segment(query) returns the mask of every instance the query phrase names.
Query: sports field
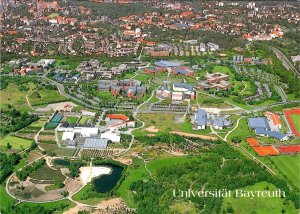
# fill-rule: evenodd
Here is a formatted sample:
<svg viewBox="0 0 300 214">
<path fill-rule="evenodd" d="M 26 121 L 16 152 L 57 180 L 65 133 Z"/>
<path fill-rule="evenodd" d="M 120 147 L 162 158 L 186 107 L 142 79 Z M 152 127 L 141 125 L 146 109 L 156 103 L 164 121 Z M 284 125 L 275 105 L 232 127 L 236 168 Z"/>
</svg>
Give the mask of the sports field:
<svg viewBox="0 0 300 214">
<path fill-rule="evenodd" d="M 229 207 L 233 207 L 234 213 L 247 214 L 253 213 L 258 214 L 281 213 L 284 208 L 285 213 L 294 214 L 298 213 L 292 205 L 288 203 L 284 204 L 284 200 L 279 197 L 263 197 L 265 198 L 257 197 L 252 198 L 244 197 L 234 197 L 235 190 L 233 191 L 231 197 L 224 197 L 222 208 L 222 212 L 225 213 Z M 252 186 L 248 186 L 240 190 L 245 191 L 264 191 L 267 187 L 271 191 L 276 189 L 275 185 L 265 182 L 261 182 Z"/>
<path fill-rule="evenodd" d="M 300 108 L 294 108 L 296 109 L 291 109 L 285 110 L 283 111 L 288 122 L 295 136 L 296 136 L 300 137 Z"/>
<path fill-rule="evenodd" d="M 291 114 L 291 118 L 293 122 L 298 133 L 300 133 L 300 114 Z"/>
</svg>

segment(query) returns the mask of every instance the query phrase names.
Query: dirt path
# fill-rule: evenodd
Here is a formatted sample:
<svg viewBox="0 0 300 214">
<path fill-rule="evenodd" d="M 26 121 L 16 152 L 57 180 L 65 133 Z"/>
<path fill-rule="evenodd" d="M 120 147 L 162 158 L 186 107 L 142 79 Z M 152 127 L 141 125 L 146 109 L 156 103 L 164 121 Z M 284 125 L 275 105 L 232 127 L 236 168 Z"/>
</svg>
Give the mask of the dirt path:
<svg viewBox="0 0 300 214">
<path fill-rule="evenodd" d="M 207 140 L 217 140 L 218 138 L 216 137 L 204 135 L 194 134 L 184 132 L 176 131 L 171 131 L 170 134 L 174 134 L 182 136 L 191 137 L 199 138 Z"/>
<path fill-rule="evenodd" d="M 33 90 L 29 90 L 25 97 L 28 105 L 32 110 L 33 108 L 30 103 L 28 97 L 28 96 L 31 92 Z"/>
</svg>

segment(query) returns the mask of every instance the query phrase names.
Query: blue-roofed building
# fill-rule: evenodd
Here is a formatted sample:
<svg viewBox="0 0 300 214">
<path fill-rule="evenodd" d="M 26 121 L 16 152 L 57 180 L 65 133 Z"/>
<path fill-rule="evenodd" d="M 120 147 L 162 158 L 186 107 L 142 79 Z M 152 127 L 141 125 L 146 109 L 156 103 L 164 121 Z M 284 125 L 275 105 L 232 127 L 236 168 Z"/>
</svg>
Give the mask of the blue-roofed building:
<svg viewBox="0 0 300 214">
<path fill-rule="evenodd" d="M 183 83 L 173 83 L 173 90 L 176 91 L 193 91 L 193 86 Z"/>
<path fill-rule="evenodd" d="M 256 134 L 262 136 L 268 137 L 272 137 L 278 140 L 283 141 L 287 140 L 288 139 L 288 135 L 286 135 L 277 131 L 271 131 L 271 129 L 269 125 L 269 123 L 266 117 L 262 117 L 258 118 L 248 118 L 248 126 L 255 131 Z"/>
<path fill-rule="evenodd" d="M 207 119 L 206 117 L 206 113 L 204 109 L 198 109 L 198 111 L 196 115 L 195 116 L 195 123 L 197 126 L 197 128 L 195 129 L 201 130 L 206 128 Z"/>
<path fill-rule="evenodd" d="M 252 129 L 256 130 L 257 128 L 261 128 L 265 130 L 270 130 L 269 124 L 268 123 L 267 118 L 263 117 L 259 117 L 261 118 L 248 118 L 248 126 Z"/>
<path fill-rule="evenodd" d="M 181 63 L 179 62 L 173 62 L 165 60 L 161 60 L 159 61 L 158 61 L 154 63 L 156 66 L 163 67 L 176 67 L 181 66 Z"/>
<path fill-rule="evenodd" d="M 224 127 L 228 127 L 232 125 L 232 121 L 230 119 L 222 117 L 217 117 L 214 115 L 208 115 L 204 109 L 198 109 L 197 113 L 195 114 L 194 123 L 193 129 L 197 130 L 201 130 L 206 128 L 206 126 L 211 126 L 216 129 L 222 130 Z"/>
<path fill-rule="evenodd" d="M 190 76 L 194 75 L 194 70 L 188 67 L 184 66 L 179 66 L 172 69 L 174 75 L 181 75 Z"/>
</svg>

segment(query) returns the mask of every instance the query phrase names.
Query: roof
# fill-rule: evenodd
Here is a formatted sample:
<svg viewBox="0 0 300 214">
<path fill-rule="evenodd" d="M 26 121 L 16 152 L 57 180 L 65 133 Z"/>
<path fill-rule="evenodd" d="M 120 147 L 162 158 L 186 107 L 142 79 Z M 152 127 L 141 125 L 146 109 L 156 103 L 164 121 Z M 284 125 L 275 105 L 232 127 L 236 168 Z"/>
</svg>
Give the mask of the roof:
<svg viewBox="0 0 300 214">
<path fill-rule="evenodd" d="M 274 125 L 281 125 L 281 123 L 279 115 L 269 112 L 265 112 L 264 115 L 270 119 L 271 119 Z"/>
<path fill-rule="evenodd" d="M 268 129 L 270 128 L 268 124 L 267 119 L 264 117 L 260 117 L 262 118 L 248 118 L 248 124 L 250 128 L 255 129 L 259 128 Z"/>
<path fill-rule="evenodd" d="M 173 62 L 165 60 L 161 60 L 154 63 L 154 64 L 160 67 L 176 67 L 181 66 L 181 63 L 179 62 Z"/>
<path fill-rule="evenodd" d="M 174 83 L 173 86 L 174 87 L 188 89 L 186 90 L 192 91 L 193 90 L 193 86 L 183 83 Z"/>
<path fill-rule="evenodd" d="M 63 140 L 73 140 L 74 138 L 74 132 L 63 132 L 62 139 Z"/>
<path fill-rule="evenodd" d="M 206 124 L 206 113 L 204 109 L 199 109 L 196 115 L 196 119 L 195 119 L 197 124 L 203 126 L 207 125 Z"/>
<path fill-rule="evenodd" d="M 84 142 L 84 143 L 83 147 L 86 148 L 103 149 L 107 148 L 108 140 L 109 139 L 103 138 L 86 138 Z"/>
<path fill-rule="evenodd" d="M 223 127 L 224 125 L 224 118 L 216 118 L 213 123 L 214 126 Z"/>
<path fill-rule="evenodd" d="M 125 115 L 121 114 L 108 114 L 107 117 L 111 119 L 117 119 L 125 121 L 128 121 L 129 119 L 130 118 Z"/>
</svg>

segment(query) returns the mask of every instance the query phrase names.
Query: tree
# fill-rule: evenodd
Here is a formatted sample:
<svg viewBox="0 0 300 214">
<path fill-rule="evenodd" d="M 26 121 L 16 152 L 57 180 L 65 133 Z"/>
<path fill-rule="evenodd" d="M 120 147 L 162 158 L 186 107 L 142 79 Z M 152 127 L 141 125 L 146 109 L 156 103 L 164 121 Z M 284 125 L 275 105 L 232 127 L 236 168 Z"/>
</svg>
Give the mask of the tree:
<svg viewBox="0 0 300 214">
<path fill-rule="evenodd" d="M 11 143 L 7 143 L 7 146 L 6 146 L 8 150 L 12 148 L 13 147 L 9 144 Z"/>
<path fill-rule="evenodd" d="M 237 143 L 241 143 L 242 139 L 241 136 L 235 136 L 237 137 L 233 137 L 231 141 L 234 143 L 239 144 Z"/>
<path fill-rule="evenodd" d="M 227 213 L 229 213 L 233 214 L 234 212 L 234 208 L 233 210 L 232 206 L 228 206 L 227 209 Z"/>
</svg>

